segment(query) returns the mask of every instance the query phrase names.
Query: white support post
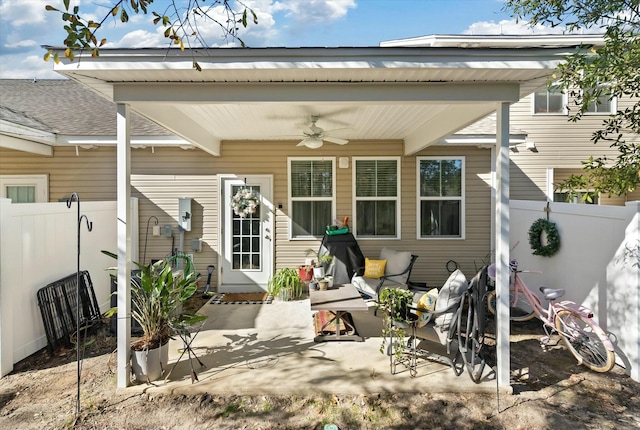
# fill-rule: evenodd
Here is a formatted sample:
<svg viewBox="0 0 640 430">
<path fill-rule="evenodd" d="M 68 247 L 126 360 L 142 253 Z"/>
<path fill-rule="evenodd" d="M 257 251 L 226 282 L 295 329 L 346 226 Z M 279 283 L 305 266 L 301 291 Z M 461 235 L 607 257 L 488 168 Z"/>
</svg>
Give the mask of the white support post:
<svg viewBox="0 0 640 430">
<path fill-rule="evenodd" d="M 510 386 L 510 345 L 509 294 L 509 253 L 510 249 L 509 238 L 509 144 L 509 103 L 499 103 L 497 111 L 496 150 L 496 171 L 497 177 L 495 232 L 496 252 L 496 281 L 495 286 L 497 294 L 496 300 L 497 352 L 497 377 L 499 387 L 505 388 Z"/>
<path fill-rule="evenodd" d="M 130 118 L 129 106 L 125 104 L 117 104 L 117 232 L 117 305 L 118 309 L 117 320 L 117 388 L 126 388 L 130 383 L 130 365 L 131 297 L 130 285 L 131 277 L 131 224 L 130 219 L 131 215 L 130 182 Z"/>
</svg>

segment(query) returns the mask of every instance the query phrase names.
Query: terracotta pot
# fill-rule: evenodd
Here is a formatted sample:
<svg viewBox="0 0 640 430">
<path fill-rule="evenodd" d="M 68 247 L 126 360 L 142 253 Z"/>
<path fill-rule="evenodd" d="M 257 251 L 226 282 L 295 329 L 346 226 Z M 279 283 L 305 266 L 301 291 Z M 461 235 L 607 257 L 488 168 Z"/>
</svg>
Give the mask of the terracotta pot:
<svg viewBox="0 0 640 430">
<path fill-rule="evenodd" d="M 328 281 L 324 280 L 319 280 L 321 281 L 318 281 L 319 290 L 327 290 L 328 288 Z"/>
<path fill-rule="evenodd" d="M 301 281 L 306 282 L 311 281 L 313 277 L 313 272 L 312 268 L 308 268 L 304 266 L 298 269 L 298 273 L 301 280 Z"/>
</svg>

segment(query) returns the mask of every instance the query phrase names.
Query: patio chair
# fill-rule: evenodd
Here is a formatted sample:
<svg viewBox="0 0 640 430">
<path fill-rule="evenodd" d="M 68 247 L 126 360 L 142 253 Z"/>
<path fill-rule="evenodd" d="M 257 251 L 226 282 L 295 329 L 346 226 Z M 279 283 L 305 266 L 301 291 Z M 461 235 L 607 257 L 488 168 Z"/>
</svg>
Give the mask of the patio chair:
<svg viewBox="0 0 640 430">
<path fill-rule="evenodd" d="M 380 255 L 378 260 L 370 260 L 366 259 L 364 266 L 360 264 L 351 280 L 351 282 L 364 298 L 377 302 L 380 293 L 383 288 L 408 288 L 409 280 L 412 268 L 418 256 L 414 255 L 409 251 L 397 251 L 385 247 L 381 250 Z M 374 266 L 381 270 L 377 271 L 373 270 L 368 270 Z"/>
<path fill-rule="evenodd" d="M 458 347 L 462 359 L 471 379 L 476 383 L 480 383 L 486 363 L 484 341 L 486 322 L 486 302 L 488 278 L 488 266 L 483 266 L 471 281 L 467 292 L 463 297 L 461 308 L 466 309 L 466 312 L 462 311 L 460 329 L 458 332 Z"/>
<path fill-rule="evenodd" d="M 464 369 L 458 345 L 459 341 L 458 333 L 460 326 L 462 312 L 463 298 L 467 292 L 469 285 L 465 276 L 460 270 L 456 269 L 440 289 L 433 310 L 415 305 L 409 307 L 413 312 L 406 326 L 410 327 L 411 333 L 406 345 L 406 352 L 410 357 L 408 366 L 412 376 L 416 376 L 417 358 L 423 358 L 449 365 L 458 377 Z M 420 299 L 425 293 L 415 293 L 415 303 L 420 303 Z M 395 363 L 392 362 L 391 369 L 395 373 Z M 392 350 L 390 356 L 393 361 L 394 357 Z"/>
</svg>

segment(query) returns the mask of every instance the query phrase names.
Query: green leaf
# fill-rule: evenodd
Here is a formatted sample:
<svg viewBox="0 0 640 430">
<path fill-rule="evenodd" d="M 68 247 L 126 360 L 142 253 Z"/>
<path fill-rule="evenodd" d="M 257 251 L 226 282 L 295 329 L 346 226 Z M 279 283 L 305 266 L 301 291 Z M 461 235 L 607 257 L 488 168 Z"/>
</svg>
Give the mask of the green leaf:
<svg viewBox="0 0 640 430">
<path fill-rule="evenodd" d="M 53 57 L 54 61 L 55 64 L 59 64 L 59 57 L 57 52 L 56 52 Z"/>
<path fill-rule="evenodd" d="M 44 56 L 44 61 L 47 62 L 50 60 L 52 53 L 52 51 L 50 50 L 46 52 Z"/>
<path fill-rule="evenodd" d="M 115 6 L 111 11 L 111 15 L 115 17 L 117 15 L 119 8 L 119 6 Z"/>
<path fill-rule="evenodd" d="M 122 9 L 120 16 L 120 19 L 122 23 L 124 23 L 128 22 L 129 18 L 127 13 L 125 9 Z"/>
<path fill-rule="evenodd" d="M 50 5 L 46 5 L 45 8 L 45 10 L 50 11 L 59 11 L 59 10 Z"/>
<path fill-rule="evenodd" d="M 69 10 L 70 0 L 65 0 L 63 1 L 65 8 L 65 10 Z"/>
</svg>

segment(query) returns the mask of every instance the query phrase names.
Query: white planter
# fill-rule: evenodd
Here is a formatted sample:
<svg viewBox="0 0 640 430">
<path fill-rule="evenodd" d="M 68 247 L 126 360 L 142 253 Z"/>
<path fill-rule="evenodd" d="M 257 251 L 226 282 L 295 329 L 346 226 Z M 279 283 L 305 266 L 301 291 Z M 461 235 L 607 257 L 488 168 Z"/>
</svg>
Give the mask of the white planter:
<svg viewBox="0 0 640 430">
<path fill-rule="evenodd" d="M 168 364 L 168 353 L 169 351 L 168 342 L 157 349 L 138 351 L 132 350 L 131 360 L 132 362 L 132 369 L 137 381 L 144 382 L 154 381 L 161 378 Z"/>
<path fill-rule="evenodd" d="M 325 272 L 324 267 L 314 267 L 313 270 L 313 274 L 314 278 L 319 279 L 324 278 L 325 274 Z"/>
</svg>

